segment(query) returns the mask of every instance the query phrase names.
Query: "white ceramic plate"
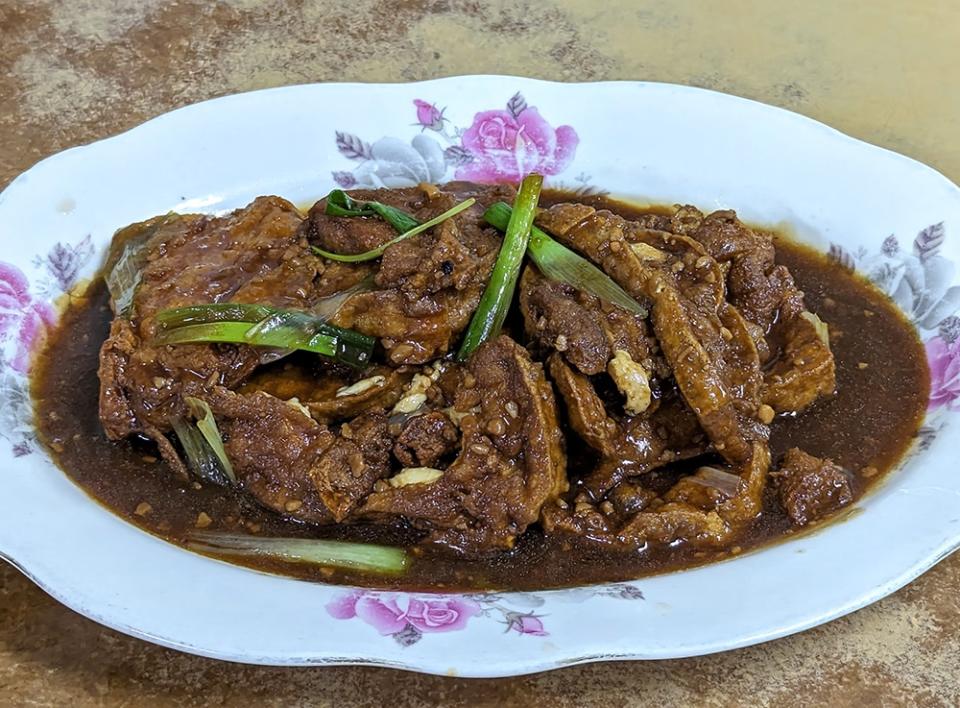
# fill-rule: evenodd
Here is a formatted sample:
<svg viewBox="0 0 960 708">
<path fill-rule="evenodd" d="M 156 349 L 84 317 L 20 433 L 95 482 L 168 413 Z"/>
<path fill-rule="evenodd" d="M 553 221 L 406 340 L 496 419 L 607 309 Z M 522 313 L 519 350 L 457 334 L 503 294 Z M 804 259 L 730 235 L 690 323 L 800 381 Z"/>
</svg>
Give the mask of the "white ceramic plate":
<svg viewBox="0 0 960 708">
<path fill-rule="evenodd" d="M 512 675 L 602 659 L 683 657 L 739 647 L 796 632 L 864 606 L 902 586 L 953 550 L 960 541 L 960 477 L 955 471 L 960 383 L 960 296 L 952 263 L 960 257 L 960 190 L 924 164 L 860 142 L 801 116 L 742 99 L 687 87 L 642 83 L 557 84 L 510 77 L 477 76 L 403 85 L 311 84 L 226 97 L 171 112 L 119 136 L 52 156 L 18 177 L 0 196 L 0 335 L 4 336 L 0 375 L 0 551 L 58 600 L 98 622 L 163 645 L 228 660 L 279 665 L 369 664 L 471 676 Z M 460 596 L 365 592 L 265 575 L 194 555 L 139 531 L 91 501 L 54 466 L 34 441 L 24 375 L 30 347 L 55 316 L 48 303 L 95 270 L 116 227 L 173 209 L 221 211 L 240 206 L 259 194 L 279 194 L 297 202 L 318 197 L 338 183 L 402 185 L 460 177 L 478 180 L 510 179 L 533 168 L 550 174 L 550 184 L 654 201 L 693 203 L 705 209 L 732 207 L 749 221 L 788 225 L 797 236 L 868 273 L 907 310 L 926 341 L 935 379 L 931 407 L 916 451 L 880 488 L 859 503 L 861 512 L 820 532 L 715 565 L 624 584 L 550 592 Z"/>
</svg>

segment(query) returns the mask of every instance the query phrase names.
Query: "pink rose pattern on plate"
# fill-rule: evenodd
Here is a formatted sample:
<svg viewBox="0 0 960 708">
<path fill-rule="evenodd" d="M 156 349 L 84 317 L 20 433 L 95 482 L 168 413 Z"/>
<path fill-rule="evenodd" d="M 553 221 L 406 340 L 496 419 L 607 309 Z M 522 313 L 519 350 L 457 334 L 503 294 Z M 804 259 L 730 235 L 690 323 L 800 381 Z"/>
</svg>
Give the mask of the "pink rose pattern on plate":
<svg viewBox="0 0 960 708">
<path fill-rule="evenodd" d="M 481 613 L 482 609 L 478 602 L 466 596 L 438 595 L 417 595 L 405 593 L 375 592 L 358 590 L 343 595 L 326 605 L 327 612 L 336 619 L 347 619 L 358 618 L 385 636 L 392 636 L 400 644 L 408 646 L 420 640 L 425 633 L 458 631 L 464 629 L 471 618 Z"/>
<path fill-rule="evenodd" d="M 416 134 L 409 142 L 389 136 L 370 144 L 350 133 L 336 132 L 336 146 L 343 156 L 359 164 L 354 169 L 333 172 L 333 179 L 342 187 L 402 187 L 453 178 L 484 182 L 518 181 L 533 170 L 552 177 L 564 171 L 573 163 L 580 138 L 571 126 L 554 127 L 517 92 L 503 108 L 476 112 L 468 128 L 453 127 L 444 108 L 422 99 L 413 100 Z M 908 252 L 893 235 L 887 237 L 875 255 L 862 248 L 852 254 L 839 244 L 830 245 L 829 258 L 868 277 L 902 308 L 923 336 L 932 377 L 928 419 L 919 432 L 921 450 L 929 445 L 943 426 L 943 412 L 960 412 L 960 286 L 953 284 L 955 264 L 938 254 L 947 236 L 943 222 L 921 229 Z M 75 286 L 79 273 L 94 253 L 89 235 L 73 246 L 58 243 L 46 254 L 31 261 L 39 275 L 31 288 L 30 278 L 16 265 L 0 262 L 0 435 L 12 443 L 15 456 L 30 454 L 35 442 L 27 380 L 30 358 L 56 319 L 52 301 Z M 428 634 L 462 631 L 477 619 L 494 618 L 515 636 L 548 637 L 545 615 L 535 613 L 547 600 L 537 593 L 457 595 L 396 593 L 351 589 L 326 605 L 329 615 L 340 620 L 358 619 L 404 646 L 415 644 Z M 565 597 L 583 600 L 599 596 L 628 600 L 644 599 L 641 591 L 630 583 L 565 590 Z M 578 174 L 573 185 L 559 185 L 583 194 L 597 193 L 588 175 Z"/>
<path fill-rule="evenodd" d="M 462 147 L 474 158 L 457 168 L 455 175 L 457 179 L 481 182 L 519 182 L 525 175 L 535 172 L 548 176 L 555 175 L 565 170 L 572 160 L 579 141 L 574 129 L 565 125 L 555 129 L 544 120 L 536 109 L 522 104 L 519 110 L 491 110 L 476 114 L 473 124 L 461 135 Z"/>
<path fill-rule="evenodd" d="M 359 619 L 382 635 L 391 637 L 404 647 L 414 644 L 428 634 L 451 632 L 465 629 L 473 618 L 493 619 L 505 626 L 505 632 L 521 636 L 545 637 L 550 635 L 542 619 L 546 616 L 534 612 L 546 604 L 546 597 L 530 592 L 505 595 L 493 593 L 468 595 L 420 594 L 354 589 L 341 594 L 325 606 L 329 615 L 340 620 Z M 630 583 L 618 583 L 604 586 L 570 589 L 565 592 L 568 599 L 585 600 L 595 597 L 607 597 L 619 600 L 644 600 L 642 592 Z"/>
<path fill-rule="evenodd" d="M 506 632 L 514 631 L 522 635 L 541 636 L 548 636 L 548 632 L 546 632 L 540 616 L 532 613 L 524 613 L 510 612 L 505 614 L 504 620 L 507 627 Z"/>
<path fill-rule="evenodd" d="M 417 124 L 424 129 L 429 129 L 442 133 L 445 121 L 444 114 L 444 110 L 438 109 L 435 104 L 432 104 L 420 99 L 415 99 L 413 102 L 416 108 Z"/>
<path fill-rule="evenodd" d="M 33 258 L 33 264 L 41 273 L 37 286 L 32 288 L 28 277 L 18 266 L 0 261 L 0 436 L 11 442 L 15 457 L 31 453 L 35 440 L 27 379 L 32 354 L 42 345 L 48 328 L 55 324 L 56 316 L 51 301 L 74 286 L 80 271 L 93 252 L 91 240 L 89 235 L 74 246 L 57 243 L 46 256 Z"/>
<path fill-rule="evenodd" d="M 55 314 L 47 303 L 35 300 L 30 293 L 28 279 L 20 269 L 11 264 L 0 262 L 0 341 L 12 343 L 12 347 L 4 346 L 4 357 L 0 366 L 8 366 L 16 373 L 23 374 L 27 372 L 31 353 L 36 345 L 41 341 L 47 327 L 53 324 Z M 8 356 L 7 349 L 13 349 Z"/>
<path fill-rule="evenodd" d="M 918 433 L 920 451 L 929 446 L 943 427 L 943 413 L 960 411 L 960 295 L 960 286 L 953 285 L 955 264 L 938 254 L 946 236 L 943 223 L 920 230 L 909 252 L 902 249 L 897 238 L 891 235 L 884 240 L 878 254 L 871 254 L 864 248 L 852 254 L 839 244 L 831 244 L 828 257 L 848 269 L 860 271 L 892 298 L 916 326 L 924 341 L 931 373 L 931 392 L 927 420 Z M 391 636 L 404 647 L 420 642 L 424 634 L 465 630 L 472 618 L 493 618 L 505 626 L 505 632 L 519 636 L 548 637 L 546 615 L 535 612 L 547 602 L 544 597 L 535 593 L 468 595 L 444 595 L 393 593 L 357 589 L 347 592 L 325 606 L 329 614 L 336 619 L 360 619 L 385 636 Z M 600 596 L 622 599 L 643 599 L 642 593 L 632 584 L 625 583 L 591 588 L 576 588 L 565 591 L 566 597 L 583 599 Z M 417 102 L 419 125 L 428 130 L 444 130 L 442 113 L 432 104 Z M 505 118 L 494 110 L 477 114 L 474 123 L 478 133 L 492 120 Z M 461 173 L 458 168 L 456 177 L 474 179 Z M 464 158 L 462 165 L 471 164 L 471 159 Z M 510 606 L 523 603 L 524 607 Z"/>
<path fill-rule="evenodd" d="M 565 171 L 573 162 L 579 142 L 577 132 L 569 125 L 554 126 L 533 106 L 529 106 L 522 94 L 516 93 L 507 102 L 504 108 L 481 111 L 475 114 L 468 128 L 454 127 L 446 114 L 447 109 L 420 98 L 413 100 L 415 121 L 412 125 L 420 131 L 409 141 L 394 137 L 384 137 L 370 144 L 352 133 L 336 132 L 336 145 L 341 155 L 360 164 L 355 169 L 332 172 L 335 182 L 343 188 L 362 187 L 409 187 L 425 181 L 438 182 L 453 178 L 484 183 L 509 182 L 518 183 L 527 173 L 538 172 L 546 176 L 555 176 Z M 577 191 L 596 192 L 589 184 L 590 176 L 578 174 L 571 188 Z"/>
<path fill-rule="evenodd" d="M 863 248 L 851 253 L 838 243 L 831 244 L 827 257 L 848 269 L 862 273 L 895 302 L 917 328 L 924 342 L 931 375 L 931 387 L 927 419 L 919 431 L 919 450 L 927 449 L 944 426 L 943 413 L 960 411 L 960 289 L 960 285 L 954 284 L 956 267 L 955 263 L 939 254 L 947 236 L 944 222 L 939 222 L 920 230 L 909 248 L 904 248 L 897 237 L 891 234 L 883 240 L 878 252 L 872 253 Z"/>
<path fill-rule="evenodd" d="M 960 318 L 953 316 L 944 321 L 938 334 L 925 342 L 931 378 L 931 387 L 929 408 L 933 410 L 944 408 L 951 411 L 960 411 Z"/>
</svg>

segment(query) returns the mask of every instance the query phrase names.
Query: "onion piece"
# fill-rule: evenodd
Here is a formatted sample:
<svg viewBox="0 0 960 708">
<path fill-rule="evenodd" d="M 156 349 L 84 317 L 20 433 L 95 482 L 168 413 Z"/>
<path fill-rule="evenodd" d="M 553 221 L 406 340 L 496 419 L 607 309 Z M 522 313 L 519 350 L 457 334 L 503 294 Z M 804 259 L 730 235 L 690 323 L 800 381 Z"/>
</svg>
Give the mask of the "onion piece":
<svg viewBox="0 0 960 708">
<path fill-rule="evenodd" d="M 224 487 L 230 480 L 222 466 L 220 459 L 197 427 L 183 419 L 177 419 L 171 422 L 174 431 L 182 446 L 189 468 L 198 478 Z"/>
<path fill-rule="evenodd" d="M 425 403 L 422 406 L 409 412 L 394 413 L 389 416 L 388 421 L 388 428 L 392 434 L 399 434 L 403 427 L 411 419 L 422 415 L 426 413 L 428 409 Z"/>
<path fill-rule="evenodd" d="M 256 323 L 277 312 L 277 308 L 266 305 L 237 303 L 209 303 L 165 309 L 156 314 L 154 320 L 161 329 L 172 329 L 188 325 L 205 324 L 220 322 L 239 322 Z"/>
<path fill-rule="evenodd" d="M 694 475 L 686 478 L 691 482 L 710 488 L 717 490 L 729 498 L 734 496 L 739 492 L 742 479 L 739 476 L 712 466 L 701 466 Z"/>
<path fill-rule="evenodd" d="M 800 316 L 809 322 L 813 327 L 816 333 L 826 348 L 830 349 L 830 344 L 829 329 L 827 324 L 821 320 L 819 316 L 814 313 L 806 310 L 800 313 Z"/>
<path fill-rule="evenodd" d="M 165 216 L 156 218 L 155 222 L 127 240 L 123 244 L 119 253 L 104 277 L 117 316 L 127 318 L 132 310 L 133 299 L 142 278 L 142 271 L 147 259 L 147 245 L 158 230 L 181 215 L 171 212 Z M 109 256 L 113 258 L 115 251 Z"/>
<path fill-rule="evenodd" d="M 218 459 L 224 474 L 232 483 L 236 483 L 236 477 L 233 469 L 224 447 L 222 437 L 210 406 L 204 401 L 196 397 L 185 396 L 184 400 L 187 404 L 191 414 L 196 418 L 196 426 Z"/>
<path fill-rule="evenodd" d="M 300 331 L 308 338 L 318 333 L 322 327 L 334 316 L 348 299 L 356 294 L 369 291 L 375 288 L 374 279 L 371 274 L 347 289 L 321 299 L 307 312 L 292 310 L 280 310 L 271 308 L 271 312 L 249 329 L 245 336 L 250 341 L 278 329 L 294 329 Z"/>
<path fill-rule="evenodd" d="M 333 318 L 341 308 L 352 296 L 376 290 L 375 276 L 370 274 L 348 288 L 320 299 L 310 310 L 311 314 L 316 318 L 325 322 Z"/>
<path fill-rule="evenodd" d="M 298 326 L 302 318 L 310 318 L 308 314 L 300 312 L 290 318 L 294 325 L 284 326 L 274 326 L 251 335 L 250 330 L 256 326 L 247 321 L 214 321 L 203 324 L 188 324 L 171 328 L 161 328 L 154 338 L 155 344 L 220 343 L 247 344 L 254 346 L 285 350 L 302 350 L 317 353 L 351 366 L 362 368 L 368 366 L 376 339 L 351 330 L 339 328 L 328 324 L 320 324 L 315 334 L 309 334 L 312 327 Z M 172 319 L 176 317 L 175 313 L 167 316 Z M 274 360 L 279 357 L 274 352 Z M 202 306 L 193 306 L 193 310 Z"/>
</svg>

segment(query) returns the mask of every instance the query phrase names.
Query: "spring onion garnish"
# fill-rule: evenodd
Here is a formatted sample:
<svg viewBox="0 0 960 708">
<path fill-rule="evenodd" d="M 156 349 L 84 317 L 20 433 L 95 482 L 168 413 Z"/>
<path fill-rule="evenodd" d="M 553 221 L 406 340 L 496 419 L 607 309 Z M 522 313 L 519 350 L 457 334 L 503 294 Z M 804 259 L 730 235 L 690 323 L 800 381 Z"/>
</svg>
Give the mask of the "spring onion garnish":
<svg viewBox="0 0 960 708">
<path fill-rule="evenodd" d="M 190 306 L 186 306 L 167 309 L 156 314 L 155 321 L 162 329 L 171 329 L 189 325 L 214 323 L 219 322 L 239 322 L 256 323 L 277 312 L 277 308 L 266 305 L 231 303 L 213 303 Z"/>
<path fill-rule="evenodd" d="M 272 332 L 279 330 L 293 329 L 302 333 L 306 336 L 311 337 L 318 332 L 318 324 L 310 315 L 304 312 L 290 311 L 278 311 L 265 318 L 247 330 L 244 336 L 249 343 L 267 336 Z"/>
<path fill-rule="evenodd" d="M 347 330 L 333 328 L 326 325 L 327 321 L 335 315 L 346 301 L 355 294 L 375 289 L 374 278 L 371 274 L 349 288 L 321 299 L 308 312 L 275 309 L 246 332 L 245 338 L 251 342 L 276 329 L 292 328 L 301 331 L 306 339 L 325 329 L 327 334 L 335 334 L 349 342 L 353 341 L 362 348 L 369 338 Z M 363 338 L 356 340 L 351 335 Z"/>
<path fill-rule="evenodd" d="M 323 355 L 352 366 L 363 367 L 369 363 L 376 339 L 352 330 L 340 328 L 326 323 L 326 317 L 318 317 L 306 312 L 282 310 L 268 306 L 233 303 L 222 303 L 168 309 L 157 314 L 156 321 L 161 327 L 154 341 L 159 344 L 222 343 L 246 344 L 259 347 L 269 347 L 285 350 L 303 350 Z"/>
<path fill-rule="evenodd" d="M 183 419 L 177 419 L 172 422 L 173 428 L 180 442 L 189 466 L 195 475 L 201 479 L 220 485 L 225 485 L 232 479 L 227 474 L 220 459 L 198 427 Z"/>
<path fill-rule="evenodd" d="M 310 309 L 310 313 L 316 318 L 326 321 L 334 317 L 340 309 L 352 296 L 363 293 L 370 292 L 377 289 L 374 275 L 370 274 L 351 286 L 341 291 L 319 299 Z"/>
<path fill-rule="evenodd" d="M 186 540 L 189 548 L 206 553 L 250 557 L 265 557 L 284 561 L 337 567 L 360 571 L 394 575 L 403 573 L 410 565 L 410 557 L 404 549 L 379 545 L 329 540 L 263 537 L 224 533 L 199 531 L 191 533 Z"/>
<path fill-rule="evenodd" d="M 254 325 L 247 322 L 234 322 L 228 321 L 205 324 L 189 325 L 159 332 L 154 342 L 159 345 L 202 343 L 219 343 L 248 344 L 254 346 L 301 350 L 339 359 L 340 342 L 337 337 L 322 332 L 305 339 L 302 331 L 295 328 L 276 328 L 254 339 L 248 339 L 247 334 Z M 356 364 L 363 365 L 367 364 L 368 357 L 362 357 Z"/>
<path fill-rule="evenodd" d="M 167 309 L 155 314 L 155 321 L 161 328 L 168 329 L 193 324 L 204 324 L 214 322 L 242 322 L 257 323 L 283 311 L 270 305 L 231 303 L 211 303 Z M 346 300 L 353 295 L 369 291 L 375 288 L 373 276 L 368 276 L 346 289 L 320 299 L 311 307 L 309 314 L 321 324 L 325 323 L 335 315 Z M 341 333 L 349 330 L 340 330 Z"/>
<path fill-rule="evenodd" d="M 552 280 L 566 283 L 637 315 L 644 317 L 648 314 L 646 309 L 642 306 L 600 269 L 577 253 L 556 241 L 540 229 L 533 226 L 527 251 L 543 275 Z M 506 203 L 500 202 L 489 207 L 484 214 L 485 221 L 501 231 L 506 229 L 510 219 L 512 210 Z"/>
<path fill-rule="evenodd" d="M 462 361 L 468 358 L 481 343 L 498 335 L 512 300 L 521 265 L 526 251 L 544 177 L 533 173 L 523 179 L 506 227 L 502 244 L 489 281 L 473 316 L 458 353 L 458 359 Z"/>
<path fill-rule="evenodd" d="M 352 263 L 369 261 L 380 257 L 388 247 L 413 236 L 421 233 L 441 223 L 472 206 L 477 201 L 473 198 L 469 198 L 425 223 L 410 228 L 394 238 L 369 251 L 358 254 L 337 254 L 323 250 L 315 246 L 311 249 L 319 256 L 335 261 Z"/>
<path fill-rule="evenodd" d="M 417 226 L 419 222 L 406 213 L 399 209 L 376 201 L 362 202 L 352 199 L 344 190 L 333 190 L 326 198 L 325 214 L 332 216 L 338 216 L 349 217 L 378 215 L 390 224 L 399 233 L 405 232 Z"/>
<path fill-rule="evenodd" d="M 222 438 L 211 408 L 206 402 L 198 398 L 186 396 L 184 400 L 190 410 L 190 414 L 196 418 L 196 427 L 199 431 L 216 456 L 225 475 L 231 482 L 236 483 L 236 478 L 233 469 L 225 450 Z"/>
</svg>

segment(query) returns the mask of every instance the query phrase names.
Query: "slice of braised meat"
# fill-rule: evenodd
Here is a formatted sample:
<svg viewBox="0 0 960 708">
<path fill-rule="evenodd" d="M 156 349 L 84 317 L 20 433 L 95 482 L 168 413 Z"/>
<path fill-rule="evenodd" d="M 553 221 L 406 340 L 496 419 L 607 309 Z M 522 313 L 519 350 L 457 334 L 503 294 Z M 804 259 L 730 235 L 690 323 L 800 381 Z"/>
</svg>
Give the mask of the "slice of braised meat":
<svg viewBox="0 0 960 708">
<path fill-rule="evenodd" d="M 694 411 L 717 452 L 738 467 L 750 461 L 754 442 L 767 439 L 769 430 L 759 420 L 761 377 L 757 348 L 742 316 L 725 299 L 723 270 L 698 242 L 686 236 L 643 228 L 612 213 L 577 204 L 558 204 L 538 215 L 538 223 L 564 243 L 584 253 L 634 297 L 650 303 L 652 328 L 685 401 Z"/>
<path fill-rule="evenodd" d="M 832 394 L 835 388 L 835 364 L 830 350 L 828 330 L 818 318 L 806 310 L 803 293 L 797 288 L 788 269 L 775 263 L 775 249 L 770 235 L 750 228 L 739 220 L 733 211 L 718 211 L 705 216 L 692 206 L 679 208 L 672 218 L 672 230 L 689 235 L 701 243 L 716 260 L 727 267 L 726 280 L 730 303 L 738 309 L 747 321 L 761 353 L 761 361 L 773 360 L 764 377 L 763 401 L 777 412 L 800 412 L 821 397 Z"/>
<path fill-rule="evenodd" d="M 734 212 L 729 210 L 717 211 L 705 216 L 694 207 L 685 206 L 678 209 L 671 219 L 671 230 L 690 236 L 702 244 L 710 255 L 718 262 L 727 266 L 726 280 L 730 303 L 735 306 L 748 321 L 759 326 L 764 333 L 769 331 L 785 301 L 795 299 L 802 307 L 802 295 L 796 288 L 788 269 L 775 263 L 775 249 L 770 235 L 750 228 L 739 220 Z"/>
<path fill-rule="evenodd" d="M 101 348 L 99 374 L 101 382 L 100 417 L 109 438 L 118 439 L 141 431 L 153 437 L 170 430 L 170 421 L 186 413 L 180 392 L 186 384 L 201 392 L 215 385 L 236 386 L 258 366 L 261 354 L 252 348 L 227 345 L 152 346 L 151 341 L 156 333 L 155 314 L 166 308 L 217 302 L 261 303 L 281 307 L 304 308 L 310 301 L 318 260 L 310 254 L 305 240 L 299 233 L 301 218 L 293 205 L 276 197 L 260 197 L 246 207 L 223 217 L 173 216 L 152 220 L 153 232 L 145 246 L 146 260 L 128 317 L 117 314 L 111 326 L 110 335 Z"/>
<path fill-rule="evenodd" d="M 590 376 L 609 372 L 612 360 L 617 359 L 617 366 L 634 364 L 640 366 L 648 379 L 655 377 L 666 378 L 670 372 L 649 329 L 646 319 L 603 301 L 566 283 L 551 281 L 544 277 L 534 265 L 525 268 L 521 278 L 519 302 L 527 336 L 543 351 L 557 351 L 581 373 Z"/>
<path fill-rule="evenodd" d="M 598 312 L 587 303 L 582 302 L 578 292 L 569 285 L 548 281 L 532 266 L 526 266 L 520 281 L 520 307 L 523 317 L 527 336 L 544 350 L 559 349 L 570 362 L 582 372 L 591 375 L 603 372 L 612 356 L 612 350 Z"/>
<path fill-rule="evenodd" d="M 447 414 L 457 421 L 461 439 L 459 456 L 445 469 L 425 467 L 407 468 L 379 484 L 360 510 L 360 516 L 374 519 L 402 517 L 427 532 L 426 543 L 439 544 L 460 553 L 471 554 L 510 548 L 519 534 L 538 519 L 542 507 L 566 490 L 565 458 L 552 390 L 539 364 L 533 363 L 525 350 L 505 335 L 478 348 L 467 364 L 445 372 L 432 388 L 453 393 L 453 404 Z"/>
<path fill-rule="evenodd" d="M 578 499 L 572 504 L 550 504 L 544 511 L 544 526 L 548 533 L 575 536 L 584 541 L 622 549 L 639 549 L 651 544 L 669 544 L 681 541 L 695 547 L 716 547 L 727 543 L 759 515 L 769 466 L 769 453 L 763 443 L 754 443 L 747 462 L 728 470 L 702 469 L 695 474 L 682 478 L 666 493 L 659 495 L 635 482 L 623 481 L 600 504 Z"/>
<path fill-rule="evenodd" d="M 625 476 L 640 475 L 667 463 L 703 453 L 709 445 L 693 413 L 673 391 L 672 374 L 643 316 L 635 315 L 566 284 L 545 279 L 534 266 L 527 267 L 520 282 L 520 305 L 527 333 L 541 352 L 549 354 L 549 372 L 564 401 L 568 420 L 573 430 L 599 454 L 599 462 L 583 483 L 593 499 L 598 499 Z"/>
<path fill-rule="evenodd" d="M 443 458 L 458 449 L 459 430 L 449 417 L 441 412 L 433 411 L 425 414 L 414 416 L 404 423 L 393 447 L 393 454 L 405 468 L 422 467 L 437 467 Z"/>
<path fill-rule="evenodd" d="M 373 273 L 376 289 L 352 297 L 333 319 L 334 323 L 379 338 L 392 365 L 425 363 L 445 354 L 469 321 L 490 276 L 501 242 L 501 235 L 481 218 L 486 207 L 497 201 L 513 202 L 513 187 L 451 183 L 439 188 L 429 185 L 406 189 L 352 191 L 350 196 L 363 201 L 379 201 L 403 209 L 422 222 L 435 217 L 468 197 L 477 198 L 477 204 L 433 229 L 387 248 L 382 258 L 374 264 L 330 264 L 321 276 L 320 291 L 337 292 Z M 325 201 L 321 200 L 311 210 L 302 232 L 312 244 L 336 253 L 359 253 L 377 247 L 398 234 L 380 218 L 334 217 L 325 215 Z"/>
<path fill-rule="evenodd" d="M 775 326 L 775 331 L 783 340 L 776 359 L 765 374 L 762 395 L 763 401 L 778 413 L 803 411 L 821 397 L 833 395 L 836 387 L 836 364 L 830 348 L 828 326 L 813 314 L 803 309 L 799 314 L 792 316 Z"/>
<path fill-rule="evenodd" d="M 391 468 L 390 452 L 391 440 L 388 434 L 388 418 L 382 411 L 372 409 L 341 425 L 336 441 L 319 459 L 317 463 L 310 471 L 310 476 L 316 487 L 321 498 L 337 522 L 342 522 L 355 510 L 370 491 L 374 483 L 388 474 Z"/>
<path fill-rule="evenodd" d="M 779 470 L 770 474 L 776 481 L 780 502 L 795 525 L 804 526 L 850 503 L 854 497 L 850 474 L 829 459 L 821 459 L 808 454 L 797 448 L 792 448 L 785 455 Z"/>
<path fill-rule="evenodd" d="M 323 453 L 333 445 L 336 435 L 314 421 L 299 408 L 264 392 L 238 394 L 216 386 L 202 397 L 210 406 L 223 437 L 225 450 L 235 473 L 239 486 L 267 508 L 311 523 L 330 523 L 334 517 L 322 500 L 308 473 Z"/>
<path fill-rule="evenodd" d="M 398 401 L 414 373 L 411 367 L 394 368 L 380 365 L 372 366 L 361 372 L 329 371 L 329 367 L 319 363 L 314 366 L 301 368 L 286 364 L 259 370 L 235 390 L 243 394 L 262 391 L 286 401 L 294 400 L 307 408 L 314 419 L 322 425 L 354 417 L 366 410 L 376 408 L 390 408 Z"/>
<path fill-rule="evenodd" d="M 625 478 L 638 476 L 673 462 L 699 456 L 709 451 L 709 443 L 694 414 L 677 394 L 671 391 L 659 401 L 657 408 L 648 415 L 626 416 L 611 413 L 589 379 L 571 368 L 558 353 L 550 355 L 548 371 L 564 403 L 568 422 L 573 431 L 598 453 L 599 461 L 583 481 L 583 488 L 592 500 L 598 501 Z"/>
<path fill-rule="evenodd" d="M 342 522 L 372 489 L 375 481 L 389 475 L 391 442 L 387 432 L 387 419 L 382 410 L 371 410 L 344 424 L 335 432 L 316 422 L 303 406 L 278 399 L 262 391 L 244 395 L 232 392 L 222 387 L 215 387 L 203 395 L 215 417 L 224 439 L 225 449 L 241 487 L 266 507 L 292 518 L 312 523 Z"/>
<path fill-rule="evenodd" d="M 723 544 L 759 514 L 769 466 L 768 429 L 762 421 L 760 356 L 751 326 L 726 298 L 726 267 L 717 262 L 700 242 L 684 234 L 651 229 L 608 212 L 576 204 L 560 204 L 540 213 L 538 223 L 566 244 L 582 252 L 638 300 L 649 303 L 651 326 L 684 403 L 669 408 L 672 419 L 658 422 L 659 408 L 647 417 L 619 425 L 600 416 L 605 407 L 585 377 L 554 358 L 550 368 L 566 402 L 571 426 L 601 454 L 601 463 L 572 503 L 550 505 L 545 512 L 545 526 L 552 532 L 576 534 L 598 542 L 630 547 L 683 540 L 702 545 Z M 637 468 L 641 473 L 661 465 L 664 459 L 683 454 L 696 455 L 707 450 L 707 443 L 725 458 L 730 468 L 683 477 L 663 494 L 646 488 L 636 474 L 609 474 L 623 443 L 610 449 L 610 440 L 627 440 L 646 452 Z M 683 424 L 688 406 L 708 439 L 698 441 L 696 423 Z"/>
</svg>

